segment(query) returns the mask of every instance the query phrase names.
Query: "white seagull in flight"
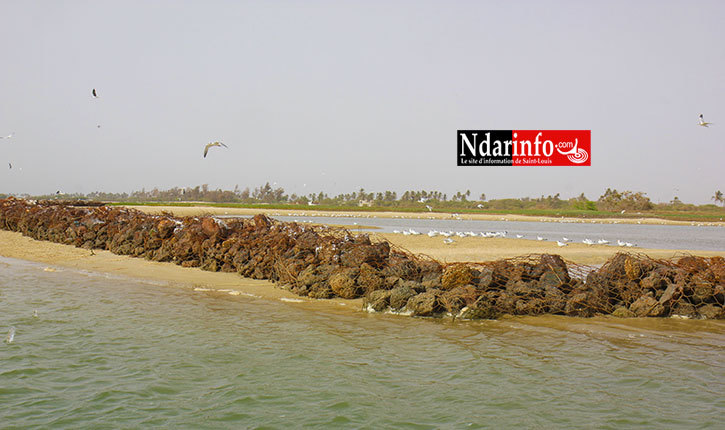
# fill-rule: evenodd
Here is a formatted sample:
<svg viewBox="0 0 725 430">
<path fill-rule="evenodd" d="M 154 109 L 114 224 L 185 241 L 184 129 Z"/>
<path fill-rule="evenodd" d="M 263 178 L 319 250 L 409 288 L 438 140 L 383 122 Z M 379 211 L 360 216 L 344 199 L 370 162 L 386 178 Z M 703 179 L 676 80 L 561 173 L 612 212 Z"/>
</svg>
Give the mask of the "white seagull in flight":
<svg viewBox="0 0 725 430">
<path fill-rule="evenodd" d="M 223 147 L 228 148 L 226 145 L 221 142 L 216 141 L 206 145 L 204 149 L 204 159 L 207 155 L 208 151 L 211 147 Z"/>
<path fill-rule="evenodd" d="M 13 137 L 15 133 L 16 132 L 13 132 L 8 135 L 6 136 L 0 136 L 0 139 L 9 139 Z"/>
<path fill-rule="evenodd" d="M 703 114 L 700 114 L 699 117 L 699 125 L 705 127 L 709 127 L 710 123 L 711 125 L 712 123 L 704 121 Z"/>
</svg>

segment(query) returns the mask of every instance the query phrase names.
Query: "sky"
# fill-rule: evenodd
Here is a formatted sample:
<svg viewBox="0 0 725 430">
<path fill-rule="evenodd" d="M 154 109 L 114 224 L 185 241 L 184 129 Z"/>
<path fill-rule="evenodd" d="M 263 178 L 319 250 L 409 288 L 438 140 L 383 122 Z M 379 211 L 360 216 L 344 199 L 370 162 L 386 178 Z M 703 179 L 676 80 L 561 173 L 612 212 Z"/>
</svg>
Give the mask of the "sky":
<svg viewBox="0 0 725 430">
<path fill-rule="evenodd" d="M 254 188 L 267 182 L 292 194 L 397 191 L 413 190 L 464 191 L 493 198 L 585 195 L 594 201 L 608 188 L 644 192 L 655 202 L 668 202 L 676 196 L 688 203 L 712 203 L 713 192 L 725 189 L 725 2 L 721 1 L 257 1 L 0 1 L 0 137 L 15 132 L 13 138 L 0 140 L 0 185 L 0 193 L 21 194 L 115 192 L 207 185 L 213 189 Z M 592 130 L 591 167 L 456 166 L 456 131 L 466 129 L 495 130 Z M 214 148 L 203 158 L 204 144 L 222 140 L 229 148 Z M 700 113 L 714 124 L 708 128 L 697 125 Z"/>
</svg>

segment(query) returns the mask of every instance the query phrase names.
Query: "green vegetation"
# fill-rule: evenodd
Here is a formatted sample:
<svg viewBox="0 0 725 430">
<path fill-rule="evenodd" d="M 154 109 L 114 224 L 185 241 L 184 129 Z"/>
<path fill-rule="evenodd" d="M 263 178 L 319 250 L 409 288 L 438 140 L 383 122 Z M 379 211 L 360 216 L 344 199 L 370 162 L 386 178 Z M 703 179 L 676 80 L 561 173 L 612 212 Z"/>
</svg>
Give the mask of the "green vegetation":
<svg viewBox="0 0 725 430">
<path fill-rule="evenodd" d="M 487 200 L 485 194 L 481 194 L 478 200 L 469 200 L 472 191 L 458 192 L 450 196 L 439 191 L 409 190 L 400 195 L 394 191 L 368 192 L 362 188 L 356 192 L 340 194 L 332 197 L 323 192 L 313 193 L 303 196 L 286 194 L 284 189 L 266 184 L 254 189 L 214 190 L 205 185 L 188 188 L 174 188 L 167 190 L 135 191 L 131 193 L 110 193 L 94 192 L 87 195 L 77 194 L 65 195 L 25 196 L 37 199 L 83 199 L 129 205 L 151 205 L 198 206 L 280 209 L 294 210 L 307 209 L 338 211 L 350 210 L 365 211 L 381 211 L 463 213 L 508 214 L 555 217 L 608 218 L 652 217 L 676 220 L 704 221 L 721 221 L 725 216 L 725 209 L 714 204 L 696 205 L 683 203 L 677 196 L 669 203 L 652 203 L 645 193 L 608 189 L 595 201 L 588 199 L 583 193 L 574 198 L 562 199 L 559 194 L 532 198 L 528 197 Z M 725 204 L 722 192 L 716 191 L 712 199 L 718 203 Z"/>
</svg>

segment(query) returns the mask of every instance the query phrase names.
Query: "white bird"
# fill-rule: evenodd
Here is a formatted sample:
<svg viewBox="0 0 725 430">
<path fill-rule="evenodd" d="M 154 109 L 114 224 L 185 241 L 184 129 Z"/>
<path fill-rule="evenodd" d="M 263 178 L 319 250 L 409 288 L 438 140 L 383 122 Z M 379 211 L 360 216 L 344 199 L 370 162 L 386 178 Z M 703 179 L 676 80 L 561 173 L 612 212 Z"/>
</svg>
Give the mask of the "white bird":
<svg viewBox="0 0 725 430">
<path fill-rule="evenodd" d="M 13 342 L 16 330 L 15 327 L 10 327 L 8 334 L 5 340 L 6 343 L 9 344 Z"/>
<path fill-rule="evenodd" d="M 610 241 L 602 239 L 601 239 L 596 242 L 599 244 L 609 244 L 610 242 Z"/>
<path fill-rule="evenodd" d="M 9 139 L 13 137 L 15 133 L 16 132 L 13 132 L 8 135 L 6 136 L 0 136 L 0 139 Z"/>
<path fill-rule="evenodd" d="M 430 212 L 431 212 L 433 208 L 429 205 L 426 205 L 426 207 L 429 211 Z"/>
<path fill-rule="evenodd" d="M 710 123 L 711 124 L 713 123 L 707 122 L 705 122 L 703 118 L 703 114 L 700 114 L 699 117 L 699 125 L 705 127 L 709 127 Z"/>
<path fill-rule="evenodd" d="M 211 147 L 223 147 L 228 148 L 226 145 L 221 142 L 216 141 L 206 145 L 204 149 L 204 159 L 207 155 L 208 151 Z"/>
<path fill-rule="evenodd" d="M 523 238 L 523 235 L 517 234 L 516 233 L 516 237 L 520 239 L 521 238 Z"/>
<path fill-rule="evenodd" d="M 435 237 L 438 233 L 438 232 L 434 230 L 431 230 L 427 233 L 429 237 Z"/>
<path fill-rule="evenodd" d="M 451 244 L 456 242 L 451 238 L 447 238 L 443 240 L 443 243 L 446 244 Z"/>
<path fill-rule="evenodd" d="M 544 239 L 543 237 L 539 236 L 537 236 L 537 240 L 539 241 L 543 241 Z"/>
<path fill-rule="evenodd" d="M 621 240 L 618 239 L 617 242 L 618 246 L 622 247 L 627 245 L 626 244 L 626 243 L 621 241 Z"/>
<path fill-rule="evenodd" d="M 571 240 L 569 239 L 565 237 L 564 237 L 561 239 L 565 242 L 569 242 Z"/>
<path fill-rule="evenodd" d="M 560 247 L 567 246 L 568 244 L 564 242 L 562 242 L 557 240 L 557 245 Z"/>
<path fill-rule="evenodd" d="M 482 209 L 484 207 L 483 204 L 479 204 L 478 203 L 477 208 Z"/>
<path fill-rule="evenodd" d="M 590 246 L 594 244 L 595 243 L 591 240 L 587 238 L 586 238 L 582 240 L 583 243 L 587 245 L 591 245 Z"/>
</svg>

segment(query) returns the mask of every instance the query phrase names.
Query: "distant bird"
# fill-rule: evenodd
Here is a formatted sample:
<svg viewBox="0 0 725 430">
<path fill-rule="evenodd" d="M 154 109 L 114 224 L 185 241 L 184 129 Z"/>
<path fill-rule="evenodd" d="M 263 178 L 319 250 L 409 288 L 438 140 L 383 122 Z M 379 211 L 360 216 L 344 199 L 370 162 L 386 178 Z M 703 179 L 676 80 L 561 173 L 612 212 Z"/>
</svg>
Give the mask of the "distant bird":
<svg viewBox="0 0 725 430">
<path fill-rule="evenodd" d="M 622 242 L 622 241 L 618 239 L 617 242 L 618 246 L 622 247 L 626 246 L 626 242 Z"/>
<path fill-rule="evenodd" d="M 603 239 L 601 239 L 596 242 L 599 244 L 609 244 L 610 242 L 610 241 Z"/>
<path fill-rule="evenodd" d="M 429 205 L 424 206 L 430 211 L 428 212 L 431 212 L 433 208 Z"/>
<path fill-rule="evenodd" d="M 9 139 L 13 137 L 15 133 L 16 132 L 13 132 L 8 135 L 6 136 L 0 136 L 0 139 Z"/>
<path fill-rule="evenodd" d="M 38 313 L 37 309 L 33 311 L 33 316 L 34 318 L 38 318 Z"/>
<path fill-rule="evenodd" d="M 93 88 L 92 91 L 92 95 L 94 98 L 98 98 L 99 97 L 95 88 Z"/>
<path fill-rule="evenodd" d="M 481 209 L 484 208 L 483 204 L 479 204 L 478 203 L 477 208 Z"/>
<path fill-rule="evenodd" d="M 564 237 L 561 239 L 565 242 L 569 242 L 571 240 L 569 239 L 565 237 Z"/>
<path fill-rule="evenodd" d="M 711 125 L 712 123 L 704 121 L 703 114 L 700 114 L 699 117 L 699 125 L 705 127 L 709 127 L 710 123 Z"/>
<path fill-rule="evenodd" d="M 208 151 L 211 147 L 223 147 L 228 148 L 226 145 L 221 142 L 216 141 L 206 145 L 204 149 L 204 159 L 207 155 Z"/>
<path fill-rule="evenodd" d="M 443 243 L 446 244 L 451 244 L 456 242 L 451 238 L 447 238 L 443 240 Z"/>
<path fill-rule="evenodd" d="M 9 169 L 12 169 L 12 164 L 11 163 L 7 163 L 9 164 Z"/>
<path fill-rule="evenodd" d="M 562 242 L 557 240 L 557 244 L 560 248 L 561 247 L 569 245 L 565 242 Z"/>
<path fill-rule="evenodd" d="M 537 240 L 539 241 L 543 241 L 544 239 L 543 237 L 539 236 L 537 236 Z"/>
<path fill-rule="evenodd" d="M 523 238 L 523 235 L 517 234 L 516 233 L 516 237 L 519 238 Z"/>
<path fill-rule="evenodd" d="M 6 343 L 9 344 L 13 342 L 16 330 L 15 327 L 10 327 L 8 334 L 5 340 Z"/>
<path fill-rule="evenodd" d="M 595 243 L 591 240 L 587 238 L 586 238 L 582 240 L 583 243 L 587 245 L 591 245 L 590 246 L 594 244 Z"/>
</svg>

